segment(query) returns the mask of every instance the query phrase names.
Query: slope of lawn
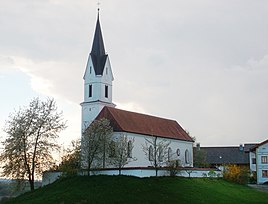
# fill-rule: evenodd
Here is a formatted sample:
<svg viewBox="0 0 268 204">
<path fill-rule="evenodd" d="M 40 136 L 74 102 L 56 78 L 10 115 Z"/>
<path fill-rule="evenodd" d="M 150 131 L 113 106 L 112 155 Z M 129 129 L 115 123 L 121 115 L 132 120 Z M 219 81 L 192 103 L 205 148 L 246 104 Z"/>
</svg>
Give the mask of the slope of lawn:
<svg viewBox="0 0 268 204">
<path fill-rule="evenodd" d="M 9 201 L 8 203 L 16 203 L 20 204 L 27 203 L 39 204 L 58 203 L 64 204 L 73 203 L 159 203 L 237 203 L 268 203 L 268 193 L 258 191 L 249 187 L 227 182 L 221 179 L 197 178 L 164 177 L 139 178 L 127 176 L 93 176 L 89 177 L 83 176 L 78 177 L 72 177 L 59 180 L 54 183 L 31 192 L 27 193 Z"/>
</svg>

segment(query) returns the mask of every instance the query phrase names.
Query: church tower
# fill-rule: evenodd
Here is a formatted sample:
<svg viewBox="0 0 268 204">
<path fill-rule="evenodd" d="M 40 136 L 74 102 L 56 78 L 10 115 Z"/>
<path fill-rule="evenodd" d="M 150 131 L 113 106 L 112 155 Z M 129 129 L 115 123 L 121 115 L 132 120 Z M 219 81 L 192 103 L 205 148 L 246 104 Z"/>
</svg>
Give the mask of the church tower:
<svg viewBox="0 0 268 204">
<path fill-rule="evenodd" d="M 102 35 L 99 17 L 99 8 L 98 13 L 94 37 L 91 51 L 89 55 L 83 79 L 84 79 L 84 100 L 81 104 L 82 108 L 82 126 L 81 128 L 82 132 L 87 128 L 100 112 L 104 106 L 116 107 L 112 102 L 112 81 L 114 80 L 110 62 L 108 56 L 105 51 L 103 38 Z"/>
</svg>

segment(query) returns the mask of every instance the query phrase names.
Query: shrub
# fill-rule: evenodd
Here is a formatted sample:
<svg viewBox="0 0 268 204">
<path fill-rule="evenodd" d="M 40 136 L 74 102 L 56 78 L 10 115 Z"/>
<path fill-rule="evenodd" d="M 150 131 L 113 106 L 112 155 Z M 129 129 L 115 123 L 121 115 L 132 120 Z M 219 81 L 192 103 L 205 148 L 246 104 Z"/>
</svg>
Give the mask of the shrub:
<svg viewBox="0 0 268 204">
<path fill-rule="evenodd" d="M 226 180 L 234 182 L 241 184 L 245 184 L 248 183 L 249 179 L 249 172 L 247 168 L 245 167 L 240 167 L 236 165 L 229 165 L 227 166 L 226 166 L 223 174 L 223 178 Z"/>
<path fill-rule="evenodd" d="M 252 172 L 252 174 L 249 179 L 249 183 L 254 184 L 258 183 L 257 182 L 257 178 L 256 171 Z"/>
<path fill-rule="evenodd" d="M 208 174 L 204 173 L 203 172 L 202 177 L 206 178 L 208 176 L 206 175 Z"/>
<path fill-rule="evenodd" d="M 212 178 L 216 177 L 216 172 L 214 170 L 210 170 L 208 173 L 208 175 L 211 179 Z"/>
<path fill-rule="evenodd" d="M 178 160 L 172 160 L 167 162 L 167 166 L 170 176 L 175 176 L 180 173 L 180 169 L 178 168 L 182 165 L 180 165 L 180 161 Z"/>
</svg>

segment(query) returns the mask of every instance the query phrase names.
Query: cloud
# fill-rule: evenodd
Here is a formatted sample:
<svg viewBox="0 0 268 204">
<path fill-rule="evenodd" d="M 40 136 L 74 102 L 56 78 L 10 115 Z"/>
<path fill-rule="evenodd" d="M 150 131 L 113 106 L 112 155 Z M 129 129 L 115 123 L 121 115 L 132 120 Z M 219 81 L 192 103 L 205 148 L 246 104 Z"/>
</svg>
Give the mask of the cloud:
<svg viewBox="0 0 268 204">
<path fill-rule="evenodd" d="M 235 144 L 261 141 L 267 138 L 266 107 L 268 97 L 267 90 L 267 64 L 268 26 L 266 20 L 268 16 L 266 10 L 267 2 L 263 1 L 254 2 L 250 1 L 213 1 L 207 0 L 200 2 L 195 0 L 159 2 L 150 0 L 140 1 L 116 1 L 102 1 L 100 14 L 105 46 L 111 61 L 115 79 L 113 87 L 113 96 L 119 107 L 175 119 L 203 144 Z M 30 76 L 32 89 L 39 93 L 56 97 L 64 103 L 71 103 L 67 107 L 71 115 L 78 110 L 79 103 L 83 100 L 83 83 L 82 79 L 93 36 L 96 19 L 96 2 L 90 1 L 53 0 L 41 1 L 27 0 L 23 1 L 5 1 L 0 10 L 1 16 L 0 20 L 1 24 L 0 70 L 18 69 Z"/>
</svg>

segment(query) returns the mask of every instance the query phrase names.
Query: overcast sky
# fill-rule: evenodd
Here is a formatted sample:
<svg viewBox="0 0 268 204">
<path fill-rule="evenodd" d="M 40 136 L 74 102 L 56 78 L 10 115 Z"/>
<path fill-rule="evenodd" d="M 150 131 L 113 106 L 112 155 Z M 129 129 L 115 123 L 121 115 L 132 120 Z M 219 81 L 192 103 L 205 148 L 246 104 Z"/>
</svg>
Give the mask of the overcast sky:
<svg viewBox="0 0 268 204">
<path fill-rule="evenodd" d="M 200 142 L 201 146 L 224 145 L 235 145 L 260 142 L 268 138 L 268 0 L 171 0 L 161 1 L 145 0 L 141 1 L 131 0 L 101 0 L 100 18 L 106 50 L 110 58 L 114 75 L 113 94 L 113 101 L 120 108 L 177 120 L 179 124 Z M 1 100 L 0 113 L 0 128 L 2 129 L 9 114 L 20 106 L 27 105 L 33 97 L 54 97 L 68 122 L 68 129 L 61 134 L 61 143 L 68 143 L 73 139 L 80 137 L 81 108 L 79 104 L 83 101 L 83 76 L 88 55 L 91 49 L 97 14 L 97 1 L 87 0 L 0 0 L 0 92 Z M 5 138 L 2 131 L 1 139 Z"/>
</svg>

